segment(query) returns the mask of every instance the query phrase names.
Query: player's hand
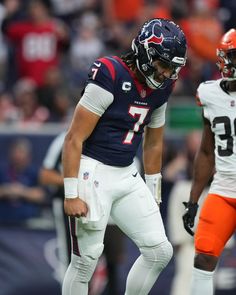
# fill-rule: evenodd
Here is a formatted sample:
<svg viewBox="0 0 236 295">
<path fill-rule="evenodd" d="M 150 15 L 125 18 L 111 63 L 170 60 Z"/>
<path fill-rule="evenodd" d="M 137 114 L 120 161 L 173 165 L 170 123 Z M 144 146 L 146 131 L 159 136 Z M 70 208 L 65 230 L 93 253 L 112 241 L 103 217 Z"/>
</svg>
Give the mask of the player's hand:
<svg viewBox="0 0 236 295">
<path fill-rule="evenodd" d="M 194 224 L 195 217 L 197 213 L 198 208 L 198 204 L 197 203 L 187 202 L 183 202 L 183 204 L 185 207 L 185 211 L 186 211 L 182 218 L 183 220 L 183 224 L 185 229 L 189 234 L 193 236 L 194 234 L 194 233 L 191 228 L 195 225 Z"/>
<path fill-rule="evenodd" d="M 66 198 L 64 201 L 64 208 L 66 215 L 73 217 L 77 217 L 77 218 L 81 217 L 85 217 L 87 215 L 88 209 L 87 205 L 83 200 L 78 197 L 76 198 Z"/>
<path fill-rule="evenodd" d="M 161 183 L 162 177 L 161 173 L 157 173 L 155 174 L 151 174 L 149 175 L 145 174 L 145 181 L 147 186 L 152 194 L 154 198 L 154 199 L 160 208 L 161 201 L 162 203 L 161 192 Z"/>
</svg>

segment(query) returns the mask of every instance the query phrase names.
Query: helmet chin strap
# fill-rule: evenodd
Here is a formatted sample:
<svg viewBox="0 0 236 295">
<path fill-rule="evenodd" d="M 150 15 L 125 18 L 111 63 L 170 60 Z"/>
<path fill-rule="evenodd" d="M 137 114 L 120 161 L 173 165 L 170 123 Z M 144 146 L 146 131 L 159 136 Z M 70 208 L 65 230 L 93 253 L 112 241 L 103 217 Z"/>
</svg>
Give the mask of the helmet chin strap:
<svg viewBox="0 0 236 295">
<path fill-rule="evenodd" d="M 143 71 L 140 67 L 138 59 L 136 59 L 136 64 L 139 71 L 143 76 L 145 79 L 146 83 L 148 87 L 154 90 L 160 88 L 161 88 L 164 83 L 164 80 L 163 82 L 159 82 L 155 81 L 154 77 L 153 79 L 154 74 L 150 75 L 151 76 L 146 76 Z"/>
<path fill-rule="evenodd" d="M 157 89 L 162 87 L 164 83 L 164 81 L 160 83 L 160 82 L 155 81 L 152 77 L 153 76 L 145 76 L 146 81 L 146 85 L 147 84 L 149 88 L 153 89 Z"/>
<path fill-rule="evenodd" d="M 133 39 L 131 47 L 134 52 L 135 52 L 136 56 L 136 64 L 139 71 L 143 76 L 148 87 L 154 90 L 162 87 L 164 83 L 164 81 L 162 82 L 158 82 L 153 78 L 154 74 L 147 76 L 141 68 L 139 62 L 138 57 L 137 59 L 138 50 L 135 44 L 134 40 Z M 148 48 L 148 44 L 146 43 L 144 44 L 145 48 Z M 145 63 L 143 66 L 147 66 Z"/>
</svg>

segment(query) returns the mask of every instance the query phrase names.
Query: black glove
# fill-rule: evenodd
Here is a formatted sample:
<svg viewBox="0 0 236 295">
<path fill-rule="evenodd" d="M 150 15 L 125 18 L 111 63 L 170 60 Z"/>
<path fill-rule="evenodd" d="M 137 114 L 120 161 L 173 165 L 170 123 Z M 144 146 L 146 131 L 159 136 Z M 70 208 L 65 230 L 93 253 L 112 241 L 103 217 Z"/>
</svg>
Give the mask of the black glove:
<svg viewBox="0 0 236 295">
<path fill-rule="evenodd" d="M 183 224 L 185 229 L 190 235 L 194 236 L 194 233 L 191 228 L 194 226 L 194 220 L 197 213 L 198 207 L 199 207 L 197 203 L 187 202 L 183 202 L 183 203 L 185 207 L 185 211 L 186 211 L 182 218 L 183 220 Z"/>
</svg>

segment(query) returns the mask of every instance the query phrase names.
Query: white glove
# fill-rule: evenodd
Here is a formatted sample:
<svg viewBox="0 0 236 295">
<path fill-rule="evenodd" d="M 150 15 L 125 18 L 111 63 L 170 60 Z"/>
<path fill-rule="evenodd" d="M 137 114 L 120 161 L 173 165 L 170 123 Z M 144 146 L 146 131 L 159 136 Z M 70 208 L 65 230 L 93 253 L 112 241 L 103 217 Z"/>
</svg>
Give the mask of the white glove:
<svg viewBox="0 0 236 295">
<path fill-rule="evenodd" d="M 150 175 L 145 174 L 145 181 L 147 186 L 151 192 L 157 204 L 160 205 L 161 201 L 162 203 L 161 194 L 161 181 L 162 177 L 161 173 L 159 173 Z"/>
</svg>

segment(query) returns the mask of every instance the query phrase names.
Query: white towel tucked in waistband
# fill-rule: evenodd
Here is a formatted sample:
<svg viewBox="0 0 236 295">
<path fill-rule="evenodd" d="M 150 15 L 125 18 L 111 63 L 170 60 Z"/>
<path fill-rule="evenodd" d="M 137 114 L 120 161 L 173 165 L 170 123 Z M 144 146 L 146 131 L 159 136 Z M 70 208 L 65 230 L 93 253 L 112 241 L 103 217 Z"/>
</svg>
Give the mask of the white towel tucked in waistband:
<svg viewBox="0 0 236 295">
<path fill-rule="evenodd" d="M 81 221 L 84 223 L 99 221 L 102 217 L 104 213 L 99 197 L 97 193 L 97 188 L 99 184 L 97 180 L 96 180 L 94 176 L 95 176 L 96 167 L 99 163 L 98 161 L 88 158 L 82 158 L 80 163 L 79 178 L 79 197 L 86 202 L 86 203 L 88 207 L 88 212 L 86 217 L 81 217 Z"/>
</svg>

